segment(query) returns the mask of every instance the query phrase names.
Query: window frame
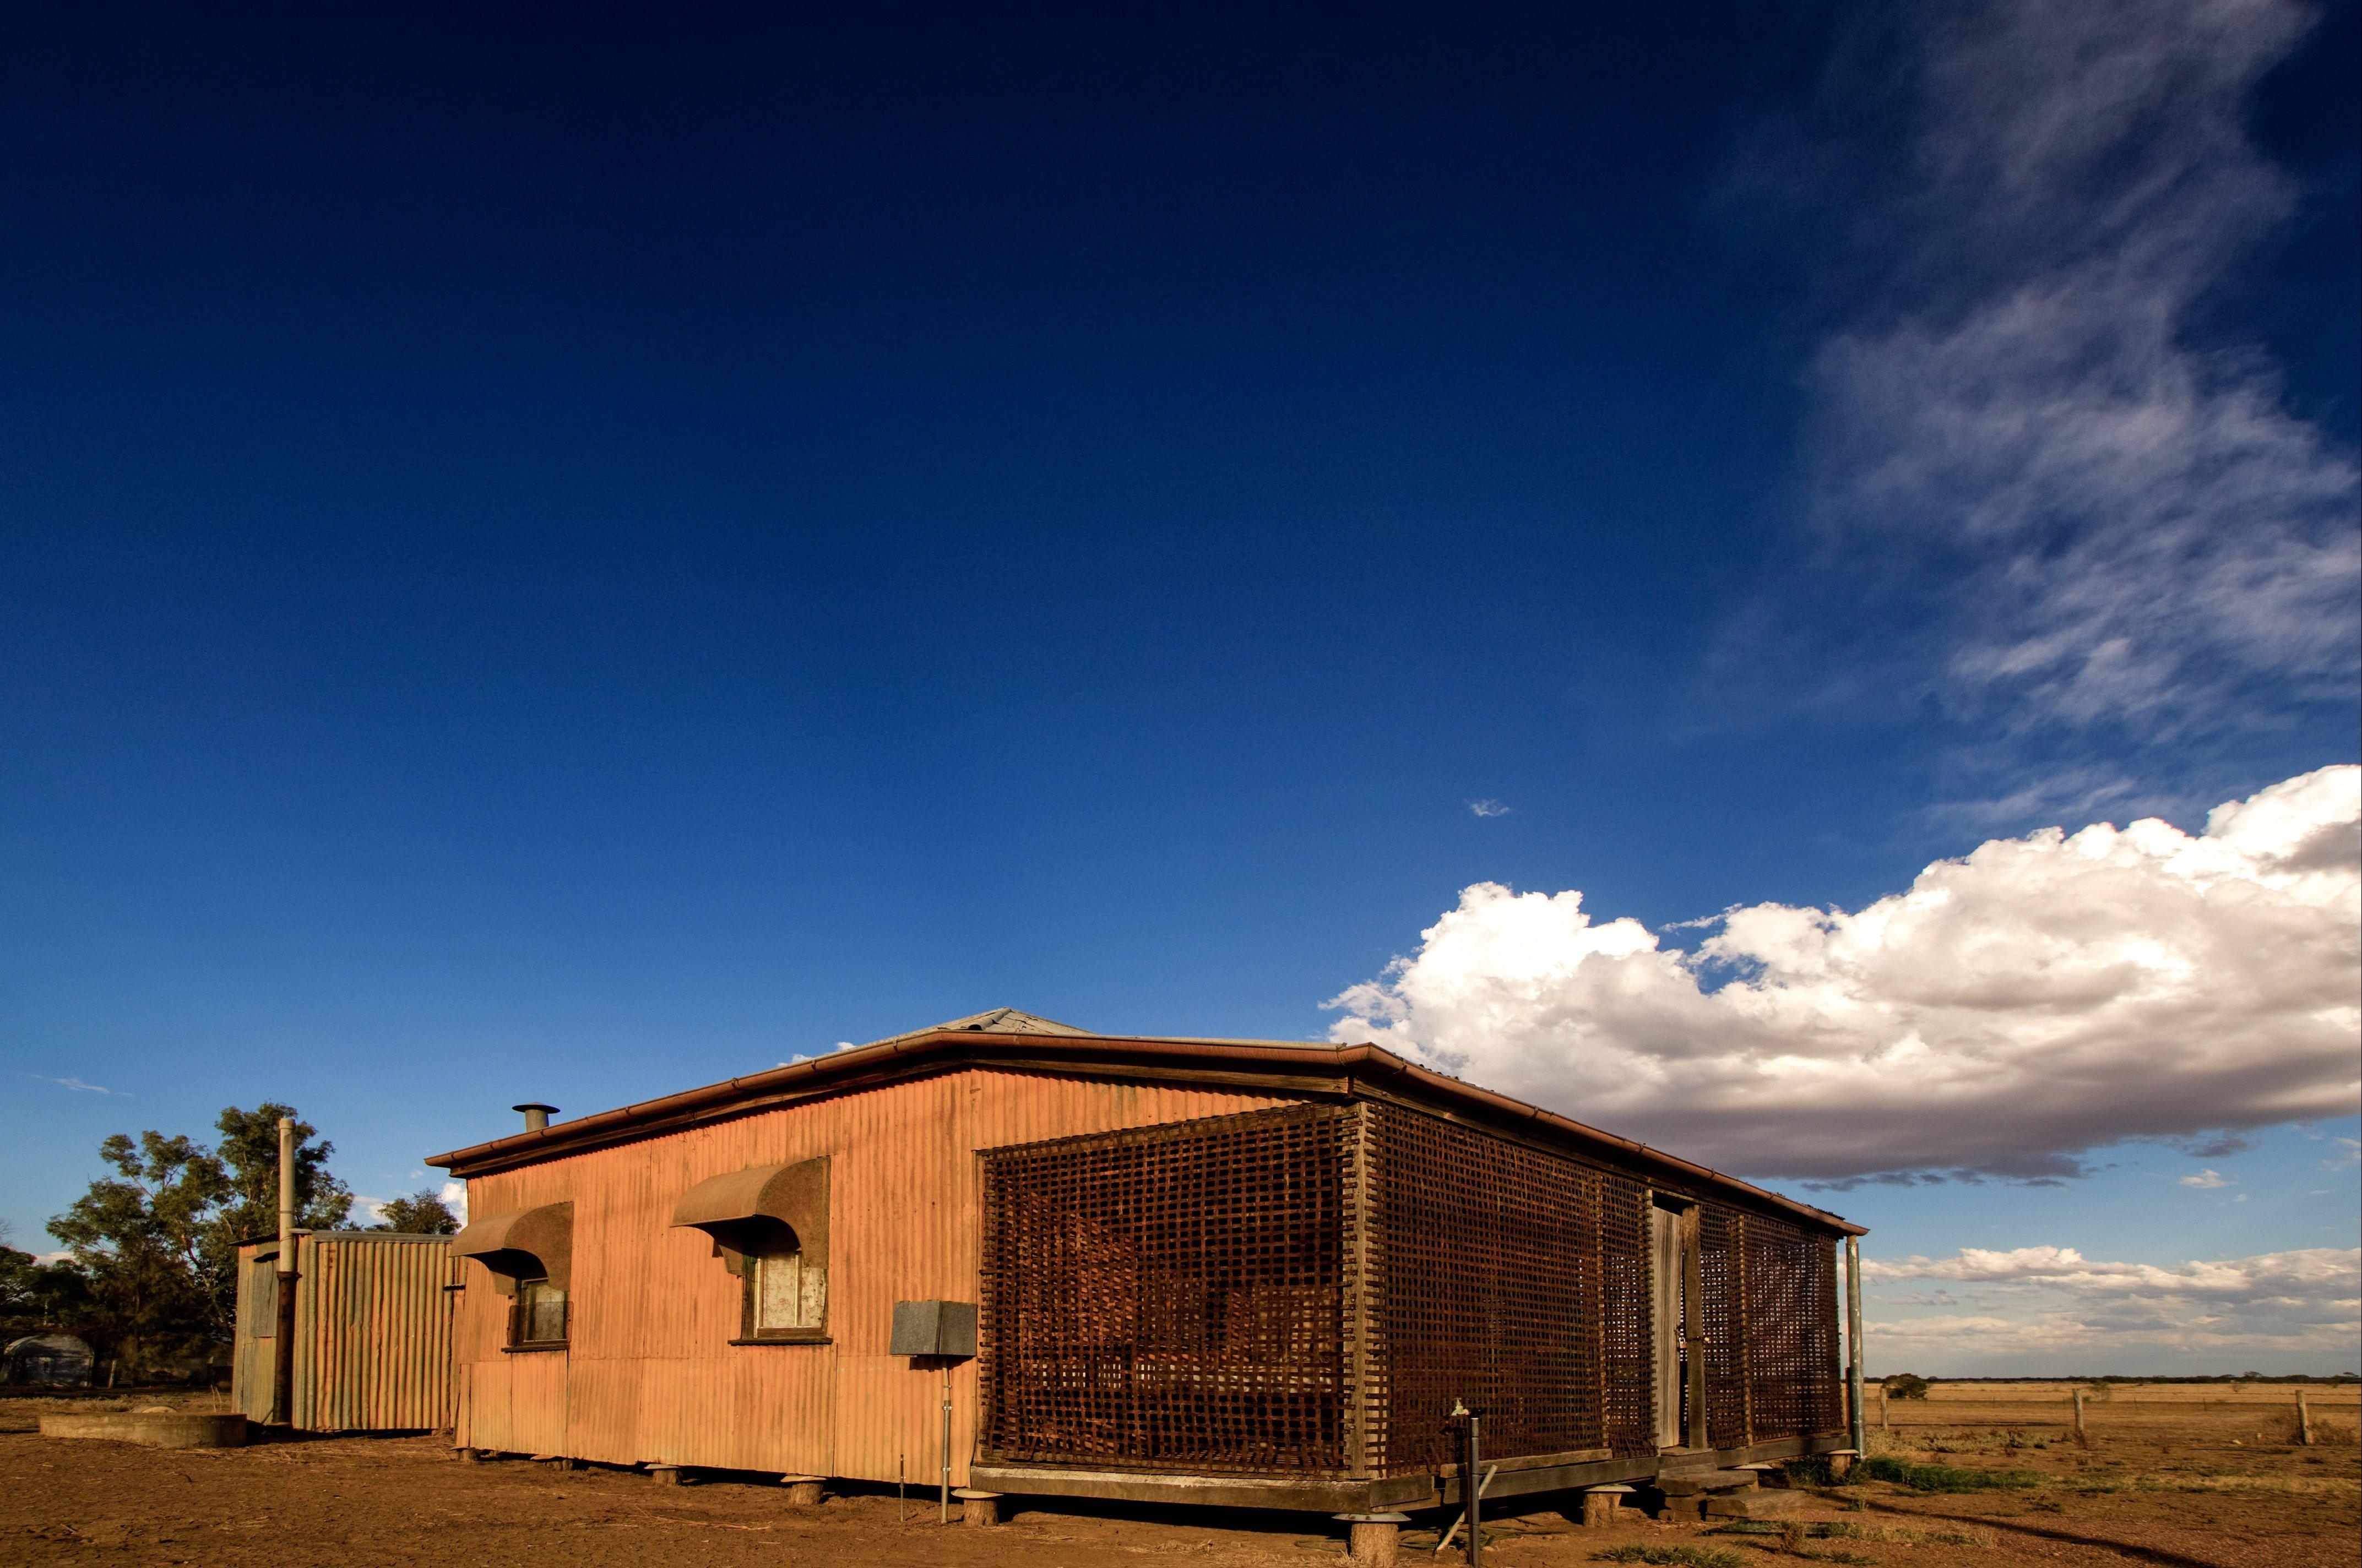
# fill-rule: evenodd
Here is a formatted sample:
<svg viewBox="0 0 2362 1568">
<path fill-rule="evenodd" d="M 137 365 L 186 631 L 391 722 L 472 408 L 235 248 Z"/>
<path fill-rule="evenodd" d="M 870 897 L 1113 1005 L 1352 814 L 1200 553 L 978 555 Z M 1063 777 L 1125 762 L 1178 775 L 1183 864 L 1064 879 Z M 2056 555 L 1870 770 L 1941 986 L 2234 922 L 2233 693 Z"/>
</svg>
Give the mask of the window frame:
<svg viewBox="0 0 2362 1568">
<path fill-rule="evenodd" d="M 509 1309 L 507 1342 L 502 1348 L 507 1353 L 536 1353 L 566 1350 L 569 1348 L 573 1303 L 570 1289 L 554 1290 L 558 1299 L 559 1335 L 554 1339 L 529 1339 L 524 1337 L 532 1316 L 529 1302 L 534 1288 L 553 1289 L 546 1275 L 517 1278 Z"/>
<path fill-rule="evenodd" d="M 829 1305 L 826 1264 L 820 1265 L 821 1296 L 817 1324 L 767 1329 L 760 1326 L 759 1314 L 762 1275 L 769 1259 L 793 1257 L 799 1261 L 800 1285 L 802 1271 L 815 1266 L 807 1260 L 801 1240 L 792 1229 L 780 1223 L 778 1228 L 789 1245 L 740 1254 L 742 1287 L 739 1336 L 729 1343 L 735 1345 L 831 1343 L 827 1327 Z"/>
</svg>

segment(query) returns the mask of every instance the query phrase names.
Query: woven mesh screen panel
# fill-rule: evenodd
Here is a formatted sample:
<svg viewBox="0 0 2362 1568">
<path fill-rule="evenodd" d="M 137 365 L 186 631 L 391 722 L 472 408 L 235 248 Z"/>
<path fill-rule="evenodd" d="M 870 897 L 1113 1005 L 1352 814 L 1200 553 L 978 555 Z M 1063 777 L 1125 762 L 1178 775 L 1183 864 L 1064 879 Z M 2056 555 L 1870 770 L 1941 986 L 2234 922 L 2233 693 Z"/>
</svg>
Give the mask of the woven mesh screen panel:
<svg viewBox="0 0 2362 1568">
<path fill-rule="evenodd" d="M 1744 1239 L 1746 1331 L 1750 1373 L 1753 1435 L 1757 1442 L 1831 1432 L 1844 1427 L 1834 1251 L 1828 1238 L 1759 1214 L 1746 1220 Z"/>
<path fill-rule="evenodd" d="M 1344 1282 L 1344 1173 L 1357 1113 L 1349 1107 L 1305 1106 L 993 1150 L 985 1153 L 980 1362 L 985 1457 L 1010 1461 L 1085 1461 L 1205 1473 L 1342 1474 L 1347 1461 L 1341 1304 Z"/>
<path fill-rule="evenodd" d="M 1598 1245 L 1603 1287 L 1603 1443 L 1618 1456 L 1652 1455 L 1657 1452 L 1653 1419 L 1652 1295 L 1647 1245 L 1649 1203 L 1643 1185 L 1617 1175 L 1599 1175 Z"/>
<path fill-rule="evenodd" d="M 1600 1277 L 1598 1251 L 1598 1174 L 1573 1163 L 1427 1115 L 1380 1103 L 1370 1107 L 1374 1315 L 1386 1374 L 1368 1450 L 1373 1471 L 1386 1475 L 1428 1469 L 1452 1459 L 1454 1434 L 1446 1419 L 1456 1398 L 1484 1413 L 1484 1451 L 1505 1457 L 1554 1453 L 1601 1446 Z"/>
<path fill-rule="evenodd" d="M 1698 1230 L 1702 1344 L 1696 1347 L 1704 1361 L 1705 1407 L 1707 1442 L 1715 1448 L 1738 1448 L 1749 1444 L 1749 1385 L 1747 1352 L 1748 1332 L 1742 1296 L 1745 1264 L 1743 1239 L 1749 1221 L 1732 1211 L 1711 1203 L 1700 1205 Z"/>
</svg>

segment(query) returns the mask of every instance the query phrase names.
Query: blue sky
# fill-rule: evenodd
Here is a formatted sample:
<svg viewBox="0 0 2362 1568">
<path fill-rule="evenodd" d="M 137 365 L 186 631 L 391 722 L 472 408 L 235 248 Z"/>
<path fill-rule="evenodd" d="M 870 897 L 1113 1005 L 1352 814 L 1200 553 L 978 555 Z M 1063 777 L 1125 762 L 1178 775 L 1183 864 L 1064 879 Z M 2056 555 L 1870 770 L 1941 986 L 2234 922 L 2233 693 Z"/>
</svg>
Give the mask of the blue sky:
<svg viewBox="0 0 2362 1568">
<path fill-rule="evenodd" d="M 224 1104 L 289 1099 L 337 1144 L 339 1171 L 376 1197 L 425 1185 L 418 1157 L 504 1130 L 520 1098 L 584 1113 L 998 1004 L 1111 1031 L 1320 1038 L 1363 1016 L 1330 999 L 1441 960 L 1429 933 L 1478 885 L 1562 894 L 1685 954 L 1732 908 L 1864 911 L 1983 843 L 2156 814 L 2196 838 L 2213 807 L 2356 759 L 2352 543 L 2357 412 L 2356 7 L 2228 6 L 2213 34 L 2137 6 L 2002 4 L 1879 16 L 1734 5 L 1711 16 L 1397 9 L 792 13 L 715 6 L 623 19 L 554 9 L 66 14 L 22 23 L 0 74 L 0 1058 L 14 1078 L 0 1217 L 36 1250 L 113 1130 L 202 1130 Z M 2128 1268 L 2354 1246 L 2353 1093 L 2334 1008 L 2284 998 L 2209 1025 L 2279 1091 L 2201 1125 L 2207 1082 L 2130 1053 L 2074 1125 L 2015 1130 L 2003 1101 L 1978 1101 L 1939 1181 L 1803 1122 L 1769 1153 L 1746 1120 L 1584 1080 L 1594 1043 L 1549 981 L 1524 1033 L 1473 1038 L 1449 989 L 1387 992 L 1404 1047 L 1797 1187 L 1874 1226 L 1873 1254 L 1953 1269 L 1881 1310 L 1948 1323 L 1970 1294 L 1998 1360 L 2347 1370 L 2352 1294 L 2333 1270 L 2290 1327 L 2222 1286 L 2115 1285 L 1958 1255 L 2062 1246 Z M 2315 898 L 2303 985 L 2354 988 L 2345 894 Z M 1910 1089 L 1914 1069 L 1860 1058 L 1820 1102 Z M 1786 951 L 1755 947 L 1727 971 L 1805 995 Z M 2075 1337 L 2139 1287 L 2161 1325 Z"/>
</svg>

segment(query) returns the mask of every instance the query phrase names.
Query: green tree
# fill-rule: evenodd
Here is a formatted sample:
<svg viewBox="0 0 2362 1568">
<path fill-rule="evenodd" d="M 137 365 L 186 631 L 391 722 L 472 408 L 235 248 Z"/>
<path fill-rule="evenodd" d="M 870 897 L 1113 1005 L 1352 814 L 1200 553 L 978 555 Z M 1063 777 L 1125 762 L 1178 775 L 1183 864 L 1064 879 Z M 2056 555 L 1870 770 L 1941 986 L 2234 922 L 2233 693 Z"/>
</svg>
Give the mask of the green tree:
<svg viewBox="0 0 2362 1568">
<path fill-rule="evenodd" d="M 86 1339 L 93 1337 L 93 1303 L 87 1279 L 71 1259 L 48 1263 L 0 1242 L 0 1343 L 26 1334 L 58 1332 L 76 1333 Z"/>
<path fill-rule="evenodd" d="M 228 1248 L 238 1243 L 277 1234 L 278 1119 L 297 1116 L 292 1107 L 268 1101 L 250 1112 L 226 1107 L 215 1124 L 223 1137 L 217 1151 L 233 1193 L 221 1216 Z M 326 1168 L 335 1146 L 318 1137 L 315 1126 L 294 1119 L 296 1226 L 307 1230 L 332 1230 L 346 1224 L 353 1201 L 350 1190 Z"/>
<path fill-rule="evenodd" d="M 380 1207 L 378 1230 L 414 1234 L 454 1235 L 460 1228 L 458 1221 L 436 1191 L 425 1190 L 407 1197 L 391 1200 Z"/>
<path fill-rule="evenodd" d="M 101 1144 L 100 1156 L 118 1174 L 99 1179 L 66 1212 L 50 1220 L 49 1229 L 70 1251 L 91 1282 L 96 1327 L 133 1368 L 161 1362 L 227 1332 L 229 1313 L 219 1305 L 226 1287 L 234 1298 L 234 1277 L 209 1256 L 208 1238 L 229 1190 L 226 1173 L 209 1150 L 187 1138 L 149 1131 L 136 1143 L 127 1135 L 112 1135 Z"/>
<path fill-rule="evenodd" d="M 252 1112 L 226 1108 L 215 1124 L 225 1137 L 218 1152 L 182 1135 L 115 1134 L 101 1144 L 100 1156 L 117 1174 L 99 1179 L 48 1228 L 71 1252 L 90 1288 L 94 1325 L 134 1370 L 158 1365 L 230 1337 L 236 1305 L 236 1248 L 239 1242 L 276 1234 L 277 1120 L 293 1110 L 268 1102 Z M 350 1193 L 325 1167 L 333 1146 L 299 1121 L 295 1179 L 299 1225 L 321 1230 L 340 1225 L 350 1209 Z"/>
<path fill-rule="evenodd" d="M 1891 1376 L 1883 1380 L 1882 1386 L 1888 1397 L 1893 1399 L 1925 1399 L 1928 1398 L 1929 1383 L 1925 1377 L 1906 1373 Z"/>
</svg>

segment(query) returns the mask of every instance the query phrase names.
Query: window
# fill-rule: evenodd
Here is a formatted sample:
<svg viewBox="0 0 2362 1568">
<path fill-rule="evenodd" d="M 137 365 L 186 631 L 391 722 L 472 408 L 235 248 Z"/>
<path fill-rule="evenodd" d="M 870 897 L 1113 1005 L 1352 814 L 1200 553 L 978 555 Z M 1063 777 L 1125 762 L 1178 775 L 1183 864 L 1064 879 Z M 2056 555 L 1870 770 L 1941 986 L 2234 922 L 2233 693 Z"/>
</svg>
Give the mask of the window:
<svg viewBox="0 0 2362 1568">
<path fill-rule="evenodd" d="M 248 1297 L 248 1333 L 255 1338 L 276 1338 L 279 1284 L 275 1257 L 256 1258 L 251 1265 L 250 1286 Z"/>
<path fill-rule="evenodd" d="M 510 1348 L 527 1349 L 563 1347 L 568 1338 L 568 1301 L 566 1290 L 555 1287 L 545 1277 L 519 1279 L 511 1313 Z"/>
<path fill-rule="evenodd" d="M 745 1337 L 751 1339 L 809 1339 L 820 1337 L 824 1329 L 825 1268 L 807 1260 L 791 1231 L 776 1224 L 759 1250 L 749 1251 L 745 1256 Z"/>
</svg>

